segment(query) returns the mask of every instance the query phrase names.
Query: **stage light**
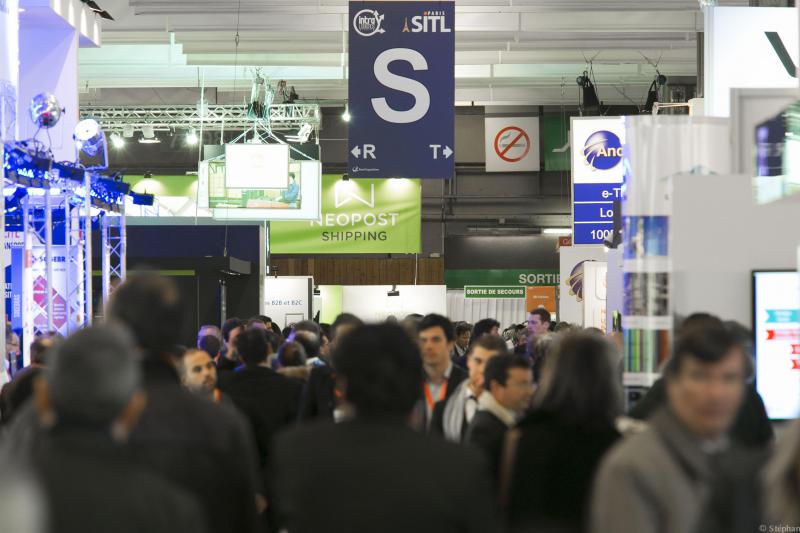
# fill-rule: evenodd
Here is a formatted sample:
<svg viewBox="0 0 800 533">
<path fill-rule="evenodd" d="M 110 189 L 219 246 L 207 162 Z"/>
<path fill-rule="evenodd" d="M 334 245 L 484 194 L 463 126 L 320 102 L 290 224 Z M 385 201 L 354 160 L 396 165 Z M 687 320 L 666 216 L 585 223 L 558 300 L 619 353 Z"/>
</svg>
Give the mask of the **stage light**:
<svg viewBox="0 0 800 533">
<path fill-rule="evenodd" d="M 391 290 L 387 292 L 387 296 L 391 297 L 395 297 L 400 296 L 400 292 L 397 290 L 397 286 L 395 285 L 393 285 Z"/>
<path fill-rule="evenodd" d="M 348 122 L 351 120 L 351 116 L 349 112 L 349 106 L 350 105 L 346 104 L 345 109 L 341 117 L 343 121 Z"/>
<path fill-rule="evenodd" d="M 313 126 L 308 123 L 303 123 L 298 131 L 296 135 L 287 135 L 286 140 L 293 143 L 298 143 L 302 144 L 308 141 L 310 136 L 313 131 Z"/>
<path fill-rule="evenodd" d="M 118 149 L 122 149 L 125 145 L 125 139 L 118 134 L 116 133 L 112 133 L 110 137 L 111 137 L 111 142 L 114 148 Z"/>
<path fill-rule="evenodd" d="M 93 119 L 86 119 L 78 122 L 74 130 L 73 139 L 78 150 L 89 156 L 94 157 L 105 148 L 105 136 L 99 123 Z"/>
<path fill-rule="evenodd" d="M 124 127 L 123 125 L 122 136 L 125 138 L 133 138 L 134 136 L 134 127 L 131 125 L 125 125 Z"/>
<path fill-rule="evenodd" d="M 186 143 L 189 145 L 193 146 L 198 144 L 199 140 L 198 136 L 195 130 L 193 129 L 192 129 L 187 132 L 186 137 Z"/>
<path fill-rule="evenodd" d="M 160 143 L 159 139 L 155 138 L 155 134 L 154 127 L 150 124 L 142 126 L 142 138 L 139 139 L 139 143 L 146 144 L 153 144 Z"/>
<path fill-rule="evenodd" d="M 60 119 L 63 111 L 55 95 L 51 93 L 41 93 L 32 98 L 29 108 L 30 117 L 34 124 L 40 128 L 49 129 L 56 125 Z"/>
<path fill-rule="evenodd" d="M 572 230 L 568 228 L 545 228 L 542 232 L 543 234 L 554 235 L 572 235 Z"/>
</svg>

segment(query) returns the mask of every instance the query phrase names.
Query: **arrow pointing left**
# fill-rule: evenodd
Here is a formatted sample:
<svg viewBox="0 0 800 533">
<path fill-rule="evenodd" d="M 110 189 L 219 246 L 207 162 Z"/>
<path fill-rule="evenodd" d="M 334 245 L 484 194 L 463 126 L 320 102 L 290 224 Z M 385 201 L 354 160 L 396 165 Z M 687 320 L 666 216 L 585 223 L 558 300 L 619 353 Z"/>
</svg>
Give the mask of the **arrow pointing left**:
<svg viewBox="0 0 800 533">
<path fill-rule="evenodd" d="M 361 151 L 359 146 L 357 146 L 351 150 L 351 154 L 352 153 L 354 157 L 359 158 L 361 154 Z"/>
</svg>

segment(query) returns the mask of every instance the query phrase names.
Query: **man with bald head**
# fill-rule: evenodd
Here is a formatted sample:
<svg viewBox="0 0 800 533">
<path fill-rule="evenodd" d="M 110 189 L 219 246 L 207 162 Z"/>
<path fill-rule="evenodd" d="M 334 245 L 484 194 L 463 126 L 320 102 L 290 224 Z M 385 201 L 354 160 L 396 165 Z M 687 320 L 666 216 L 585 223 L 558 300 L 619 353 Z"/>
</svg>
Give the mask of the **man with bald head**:
<svg viewBox="0 0 800 533">
<path fill-rule="evenodd" d="M 53 363 L 35 383 L 36 406 L 40 419 L 47 429 L 33 455 L 32 465 L 46 497 L 49 531 L 53 533 L 80 531 L 90 532 L 113 531 L 123 533 L 139 531 L 164 532 L 204 530 L 203 516 L 197 503 L 192 497 L 154 474 L 130 462 L 122 448 L 146 403 L 146 394 L 142 388 L 139 355 L 129 334 L 121 328 L 103 326 L 79 331 L 56 348 L 58 354 Z M 86 503 L 91 501 L 91 511 L 87 512 Z"/>
</svg>

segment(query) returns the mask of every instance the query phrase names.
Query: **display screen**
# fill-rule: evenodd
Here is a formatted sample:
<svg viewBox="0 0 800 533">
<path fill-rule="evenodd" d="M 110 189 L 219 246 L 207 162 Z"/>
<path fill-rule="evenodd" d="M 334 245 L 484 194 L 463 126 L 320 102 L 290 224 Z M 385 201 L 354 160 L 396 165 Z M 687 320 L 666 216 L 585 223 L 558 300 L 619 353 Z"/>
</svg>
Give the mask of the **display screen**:
<svg viewBox="0 0 800 533">
<path fill-rule="evenodd" d="M 289 185 L 289 146 L 279 144 L 226 144 L 225 149 L 225 187 L 229 189 L 286 189 Z"/>
<path fill-rule="evenodd" d="M 764 402 L 768 416 L 772 419 L 792 419 L 800 416 L 800 317 L 800 276 L 797 271 L 763 271 L 753 273 L 753 282 L 756 379 L 756 387 Z"/>
</svg>

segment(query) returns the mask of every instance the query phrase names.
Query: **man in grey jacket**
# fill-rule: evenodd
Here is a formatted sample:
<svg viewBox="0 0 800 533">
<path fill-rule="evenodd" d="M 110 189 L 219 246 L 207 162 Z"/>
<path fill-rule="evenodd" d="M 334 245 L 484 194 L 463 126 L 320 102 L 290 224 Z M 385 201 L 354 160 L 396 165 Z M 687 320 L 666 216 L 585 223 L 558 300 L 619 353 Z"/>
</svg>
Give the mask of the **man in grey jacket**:
<svg viewBox="0 0 800 533">
<path fill-rule="evenodd" d="M 596 477 L 591 512 L 592 533 L 685 533 L 695 531 L 706 522 L 712 489 L 721 463 L 730 451 L 727 433 L 738 411 L 743 395 L 746 376 L 745 353 L 735 337 L 722 327 L 706 326 L 684 331 L 675 342 L 672 356 L 664 368 L 668 397 L 667 405 L 650 419 L 650 427 L 641 433 L 628 437 L 612 449 L 603 461 Z"/>
</svg>

